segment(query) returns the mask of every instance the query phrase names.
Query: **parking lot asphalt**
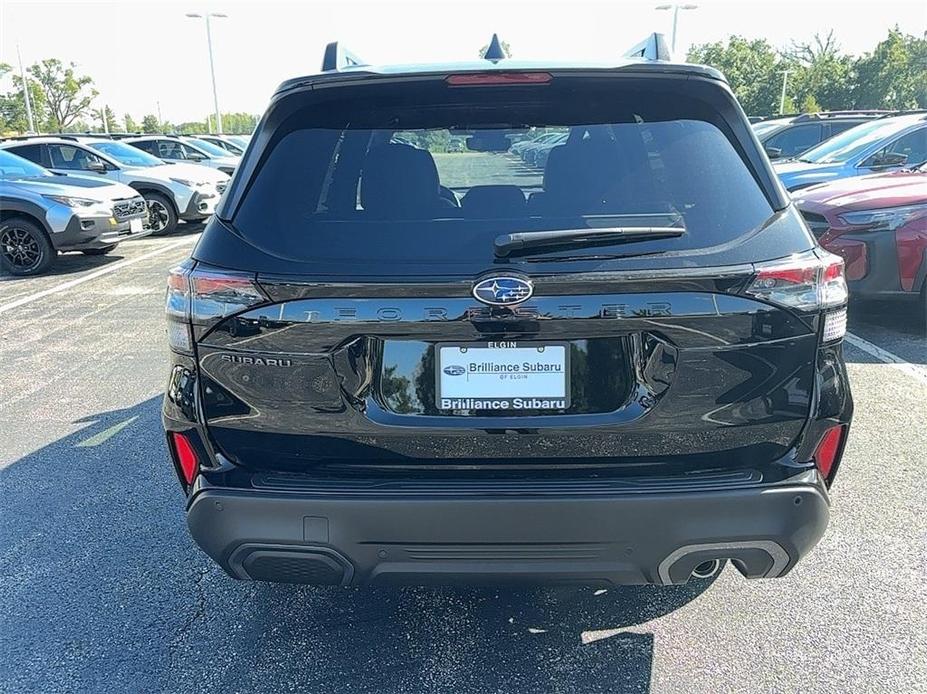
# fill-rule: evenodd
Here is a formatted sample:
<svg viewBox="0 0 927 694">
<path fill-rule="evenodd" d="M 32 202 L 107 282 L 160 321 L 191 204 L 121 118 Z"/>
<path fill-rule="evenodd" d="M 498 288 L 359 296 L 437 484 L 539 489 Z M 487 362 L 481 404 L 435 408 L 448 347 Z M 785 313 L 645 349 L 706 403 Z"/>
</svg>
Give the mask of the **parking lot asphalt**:
<svg viewBox="0 0 927 694">
<path fill-rule="evenodd" d="M 846 347 L 857 410 L 846 455 L 832 495 L 831 526 L 818 548 L 783 580 L 747 581 L 729 566 L 716 580 L 672 588 L 418 588 L 366 590 L 330 589 L 235 582 L 196 549 L 183 523 L 183 500 L 169 465 L 159 422 L 160 399 L 167 371 L 162 312 L 165 270 L 189 254 L 199 227 L 183 227 L 176 235 L 124 244 L 110 257 L 63 256 L 52 274 L 27 280 L 0 278 L 0 595 L 0 692 L 927 692 L 927 497 L 923 486 L 927 437 L 927 337 L 912 308 L 851 306 L 852 341 Z"/>
</svg>

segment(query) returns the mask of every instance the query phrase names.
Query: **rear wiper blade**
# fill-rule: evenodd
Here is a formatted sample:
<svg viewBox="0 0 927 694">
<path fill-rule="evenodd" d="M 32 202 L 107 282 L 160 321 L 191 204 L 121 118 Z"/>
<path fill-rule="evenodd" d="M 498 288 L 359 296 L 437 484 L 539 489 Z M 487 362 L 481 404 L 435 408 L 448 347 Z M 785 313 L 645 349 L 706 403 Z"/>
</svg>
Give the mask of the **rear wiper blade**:
<svg viewBox="0 0 927 694">
<path fill-rule="evenodd" d="M 618 227 L 571 229 L 529 232 L 522 232 L 500 235 L 494 241 L 495 256 L 505 257 L 516 251 L 557 246 L 572 246 L 603 245 L 638 242 L 680 237 L 687 233 L 684 227 L 672 227 L 636 226 L 632 227 Z"/>
</svg>

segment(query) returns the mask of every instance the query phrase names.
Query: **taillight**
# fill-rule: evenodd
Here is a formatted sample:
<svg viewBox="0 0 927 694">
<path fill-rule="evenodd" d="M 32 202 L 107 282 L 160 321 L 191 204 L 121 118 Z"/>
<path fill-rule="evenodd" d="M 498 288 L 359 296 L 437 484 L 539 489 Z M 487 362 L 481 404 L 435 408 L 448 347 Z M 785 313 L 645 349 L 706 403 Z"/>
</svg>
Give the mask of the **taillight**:
<svg viewBox="0 0 927 694">
<path fill-rule="evenodd" d="M 169 271 L 166 301 L 169 344 L 175 351 L 191 353 L 195 329 L 208 328 L 223 318 L 268 300 L 256 282 L 253 274 L 241 273 L 185 264 Z"/>
<path fill-rule="evenodd" d="M 183 434 L 175 432 L 170 433 L 178 465 L 182 475 L 187 485 L 191 485 L 198 472 L 199 467 L 199 463 L 194 449 L 188 438 Z"/>
<path fill-rule="evenodd" d="M 846 331 L 846 307 L 848 292 L 844 271 L 844 263 L 841 257 L 819 249 L 787 260 L 756 264 L 756 273 L 745 291 L 749 295 L 774 304 L 802 311 L 825 311 L 823 333 L 825 342 L 842 338 Z"/>
<path fill-rule="evenodd" d="M 835 463 L 845 435 L 846 429 L 846 425 L 837 425 L 826 430 L 815 450 L 814 457 L 814 462 L 823 477 L 826 479 L 830 478 Z"/>
<path fill-rule="evenodd" d="M 168 320 L 168 340 L 170 348 L 175 351 L 186 353 L 192 353 L 192 338 L 190 320 L 190 299 L 189 280 L 190 266 L 185 264 L 171 269 L 168 275 L 166 301 L 165 308 Z"/>
</svg>

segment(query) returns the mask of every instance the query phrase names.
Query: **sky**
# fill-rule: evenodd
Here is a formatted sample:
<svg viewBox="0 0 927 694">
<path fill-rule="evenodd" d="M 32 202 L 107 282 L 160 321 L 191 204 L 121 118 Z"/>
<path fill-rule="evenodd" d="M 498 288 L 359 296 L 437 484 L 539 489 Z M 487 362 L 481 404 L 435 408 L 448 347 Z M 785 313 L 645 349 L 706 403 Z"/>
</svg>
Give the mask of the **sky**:
<svg viewBox="0 0 927 694">
<path fill-rule="evenodd" d="M 518 59 L 614 59 L 655 30 L 670 36 L 673 12 L 653 9 L 662 1 L 496 0 L 453 0 L 357 2 L 353 0 L 285 2 L 274 0 L 161 0 L 124 0 L 117 2 L 74 0 L 0 0 L 0 61 L 17 67 L 17 44 L 27 65 L 50 56 L 77 63 L 80 72 L 91 75 L 100 94 L 97 109 L 106 103 L 121 117 L 127 111 L 138 121 L 146 114 L 159 112 L 166 121 L 203 120 L 213 107 L 204 20 L 184 17 L 187 12 L 220 12 L 229 16 L 211 20 L 220 110 L 262 113 L 275 87 L 286 78 L 318 72 L 325 43 L 338 39 L 371 64 L 471 60 L 496 31 Z M 842 49 L 855 55 L 868 51 L 896 25 L 908 33 L 923 37 L 927 31 L 927 0 L 688 0 L 699 7 L 678 12 L 677 54 L 684 56 L 689 44 L 723 40 L 731 34 L 766 39 L 779 48 L 833 29 Z M 9 75 L 0 89 L 11 89 Z"/>
</svg>

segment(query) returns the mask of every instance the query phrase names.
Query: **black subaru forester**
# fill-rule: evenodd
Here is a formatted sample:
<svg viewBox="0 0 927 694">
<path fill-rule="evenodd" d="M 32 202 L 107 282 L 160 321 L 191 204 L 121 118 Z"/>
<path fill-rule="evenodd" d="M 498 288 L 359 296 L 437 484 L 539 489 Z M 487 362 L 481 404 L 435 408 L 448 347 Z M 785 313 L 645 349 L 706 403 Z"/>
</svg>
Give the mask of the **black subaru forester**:
<svg viewBox="0 0 927 694">
<path fill-rule="evenodd" d="M 634 58 L 613 65 L 520 63 L 509 60 L 383 68 L 362 65 L 330 46 L 338 65 L 279 87 L 223 200 L 189 260 L 170 273 L 167 303 L 172 367 L 162 413 L 171 457 L 186 496 L 187 521 L 195 541 L 234 578 L 336 585 L 497 581 L 675 584 L 710 575 L 727 559 L 748 578 L 783 576 L 819 541 L 828 521 L 829 493 L 846 441 L 853 406 L 842 354 L 847 294 L 841 260 L 818 247 L 774 174 L 730 88 L 713 68 Z M 509 151 L 516 142 L 553 132 L 565 134 L 541 172 Z"/>
</svg>

